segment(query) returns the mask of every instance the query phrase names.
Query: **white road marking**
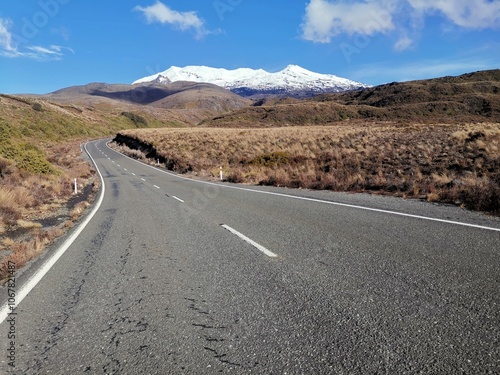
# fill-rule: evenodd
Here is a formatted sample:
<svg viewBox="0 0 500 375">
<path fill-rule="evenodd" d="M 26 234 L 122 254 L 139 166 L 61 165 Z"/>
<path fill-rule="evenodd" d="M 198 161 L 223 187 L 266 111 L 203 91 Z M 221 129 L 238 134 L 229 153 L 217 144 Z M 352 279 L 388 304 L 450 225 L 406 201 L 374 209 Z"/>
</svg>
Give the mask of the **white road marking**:
<svg viewBox="0 0 500 375">
<path fill-rule="evenodd" d="M 16 297 L 16 308 L 46 274 L 78 237 L 94 216 L 100 207 L 103 201 L 105 190 L 105 185 L 103 177 L 94 160 L 88 151 L 86 145 L 84 147 L 88 155 L 94 164 L 102 183 L 102 187 L 100 196 L 93 210 L 64 243 L 57 250 L 31 277 L 17 292 Z M 9 312 L 11 312 L 8 303 L 5 303 L 0 310 L 0 325 L 8 316 Z"/>
<path fill-rule="evenodd" d="M 121 167 L 121 165 L 119 164 L 116 165 L 119 167 Z"/>
<path fill-rule="evenodd" d="M 182 203 L 184 203 L 184 200 L 181 199 L 175 196 L 173 196 L 171 197 L 177 200 Z"/>
<path fill-rule="evenodd" d="M 146 180 L 143 178 L 140 179 L 145 182 Z"/>
<path fill-rule="evenodd" d="M 437 222 L 466 227 L 500 232 L 500 228 L 491 227 L 442 219 L 393 211 L 362 206 L 343 203 L 323 200 L 319 199 L 303 197 L 280 193 L 257 190 L 235 186 L 225 185 L 211 182 L 192 179 L 185 177 L 166 171 L 160 169 L 150 165 L 146 164 L 122 154 L 124 156 L 140 164 L 153 169 L 159 172 L 181 179 L 202 184 L 216 186 L 222 188 L 241 190 L 244 191 L 261 194 L 277 196 L 301 200 L 318 203 L 344 207 L 393 215 L 429 221 Z"/>
<path fill-rule="evenodd" d="M 134 176 L 136 176 L 136 174 L 134 173 L 131 174 Z"/>
<path fill-rule="evenodd" d="M 128 171 L 127 168 L 124 168 L 125 171 Z"/>
<path fill-rule="evenodd" d="M 230 227 L 228 225 L 222 224 L 221 226 L 232 233 L 236 235 L 242 239 L 246 242 L 250 244 L 269 257 L 275 258 L 277 255 L 261 245 L 257 243 L 251 239 L 241 233 Z"/>
<path fill-rule="evenodd" d="M 160 187 L 156 185 L 153 185 L 155 188 L 160 189 Z"/>
</svg>

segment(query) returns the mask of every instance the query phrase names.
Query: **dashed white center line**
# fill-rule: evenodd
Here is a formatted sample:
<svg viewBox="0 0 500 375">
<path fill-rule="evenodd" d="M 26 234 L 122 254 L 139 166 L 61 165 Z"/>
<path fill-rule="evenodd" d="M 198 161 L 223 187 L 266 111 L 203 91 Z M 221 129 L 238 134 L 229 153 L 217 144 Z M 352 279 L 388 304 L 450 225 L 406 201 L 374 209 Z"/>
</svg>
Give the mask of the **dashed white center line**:
<svg viewBox="0 0 500 375">
<path fill-rule="evenodd" d="M 119 167 L 121 167 L 121 165 L 119 164 L 116 165 Z"/>
<path fill-rule="evenodd" d="M 123 169 L 126 171 L 128 171 L 128 169 L 126 168 Z"/>
<path fill-rule="evenodd" d="M 278 256 L 274 253 L 249 238 L 241 233 L 230 227 L 224 224 L 221 225 L 221 226 L 232 233 L 236 235 L 242 239 L 246 242 L 250 244 L 269 257 L 273 258 Z"/>
<path fill-rule="evenodd" d="M 146 180 L 143 178 L 140 179 L 145 182 Z"/>
<path fill-rule="evenodd" d="M 175 196 L 173 196 L 171 197 L 177 200 L 182 203 L 184 203 L 184 200 L 181 199 Z"/>
<path fill-rule="evenodd" d="M 156 185 L 153 185 L 155 188 L 160 189 L 160 187 Z"/>
<path fill-rule="evenodd" d="M 131 174 L 134 176 L 136 176 L 136 174 L 134 173 Z"/>
</svg>

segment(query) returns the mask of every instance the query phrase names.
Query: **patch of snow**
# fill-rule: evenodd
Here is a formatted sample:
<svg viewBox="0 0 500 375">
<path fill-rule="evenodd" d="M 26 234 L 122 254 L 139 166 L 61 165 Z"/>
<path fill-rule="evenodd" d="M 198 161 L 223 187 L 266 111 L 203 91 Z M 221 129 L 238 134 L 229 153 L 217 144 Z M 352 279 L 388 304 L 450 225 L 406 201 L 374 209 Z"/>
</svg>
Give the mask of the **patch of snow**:
<svg viewBox="0 0 500 375">
<path fill-rule="evenodd" d="M 232 70 L 202 66 L 189 66 L 182 68 L 173 66 L 165 71 L 137 80 L 133 84 L 152 82 L 162 83 L 166 84 L 178 81 L 187 81 L 209 83 L 234 91 L 243 89 L 256 92 L 307 92 L 314 93 L 350 91 L 370 86 L 333 75 L 316 73 L 295 65 L 290 65 L 276 73 L 270 73 L 261 69 L 256 70 L 248 68 L 241 68 Z"/>
</svg>

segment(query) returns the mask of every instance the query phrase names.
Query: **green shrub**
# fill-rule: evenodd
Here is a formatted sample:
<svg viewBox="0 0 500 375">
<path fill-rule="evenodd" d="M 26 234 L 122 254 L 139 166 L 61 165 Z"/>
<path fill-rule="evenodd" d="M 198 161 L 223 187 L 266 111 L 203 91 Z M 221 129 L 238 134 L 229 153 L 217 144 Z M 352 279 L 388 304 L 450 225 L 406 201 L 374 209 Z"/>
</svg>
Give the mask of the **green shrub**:
<svg viewBox="0 0 500 375">
<path fill-rule="evenodd" d="M 18 168 L 34 174 L 59 174 L 59 172 L 46 158 L 45 154 L 35 146 L 30 144 L 15 144 L 8 140 L 3 140 L 0 144 L 0 155 L 6 159 L 13 160 Z"/>
</svg>

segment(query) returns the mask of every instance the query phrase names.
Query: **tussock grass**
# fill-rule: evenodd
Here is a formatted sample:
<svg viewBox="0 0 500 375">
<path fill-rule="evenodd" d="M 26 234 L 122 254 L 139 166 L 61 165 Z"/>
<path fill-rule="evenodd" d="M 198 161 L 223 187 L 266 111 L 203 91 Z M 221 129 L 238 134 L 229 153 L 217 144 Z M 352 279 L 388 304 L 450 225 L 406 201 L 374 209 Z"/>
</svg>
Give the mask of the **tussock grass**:
<svg viewBox="0 0 500 375">
<path fill-rule="evenodd" d="M 64 206 L 73 193 L 73 179 L 77 178 L 81 185 L 95 184 L 94 172 L 90 165 L 80 158 L 80 142 L 71 142 L 61 145 L 54 145 L 46 148 L 47 159 L 60 173 L 47 175 L 38 173 L 33 173 L 17 168 L 13 162 L 4 160 L 3 165 L 0 158 L 0 169 L 3 173 L 0 177 L 0 249 L 6 250 L 10 253 L 0 258 L 0 281 L 4 278 L 7 270 L 6 265 L 9 260 L 14 261 L 19 268 L 40 254 L 46 246 L 72 226 L 72 221 L 77 220 L 89 204 L 88 202 L 79 202 L 69 214 L 71 220 L 59 226 L 42 229 L 42 225 L 37 221 L 55 214 Z M 20 239 L 11 239 L 7 236 L 12 232 L 17 232 L 21 229 L 24 234 Z"/>
<path fill-rule="evenodd" d="M 87 208 L 90 206 L 90 203 L 86 202 L 80 202 L 71 210 L 70 215 L 71 220 L 75 220 L 78 219 L 85 210 Z"/>
<path fill-rule="evenodd" d="M 132 152 L 143 158 L 147 155 L 161 161 L 168 169 L 205 178 L 218 178 L 220 165 L 227 181 L 243 183 L 341 191 L 371 192 L 457 204 L 472 209 L 496 213 L 500 213 L 500 124 L 430 125 L 411 124 L 371 123 L 352 126 L 342 124 L 330 126 L 290 127 L 259 129 L 210 128 L 133 130 L 121 132 L 116 139 L 122 142 L 128 138 L 136 150 Z"/>
<path fill-rule="evenodd" d="M 16 221 L 16 223 L 18 227 L 26 229 L 32 229 L 36 228 L 38 229 L 42 228 L 42 225 L 40 223 L 21 219 Z"/>
<path fill-rule="evenodd" d="M 64 226 L 50 228 L 49 230 L 42 230 L 38 232 L 28 240 L 16 241 L 7 238 L 2 240 L 1 247 L 10 251 L 10 255 L 3 257 L 0 261 L 0 280 L 2 280 L 6 277 L 8 269 L 7 266 L 9 261 L 14 262 L 17 266 L 21 266 L 35 258 L 43 252 L 47 245 L 51 243 L 55 239 L 64 233 Z"/>
</svg>

